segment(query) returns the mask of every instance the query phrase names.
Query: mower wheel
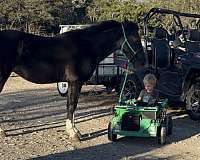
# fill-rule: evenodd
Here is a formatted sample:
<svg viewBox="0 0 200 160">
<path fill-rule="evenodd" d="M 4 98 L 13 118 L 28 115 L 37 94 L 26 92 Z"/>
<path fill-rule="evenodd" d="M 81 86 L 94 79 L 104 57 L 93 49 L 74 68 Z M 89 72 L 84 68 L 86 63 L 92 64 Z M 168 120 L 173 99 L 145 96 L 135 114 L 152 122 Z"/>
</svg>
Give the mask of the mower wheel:
<svg viewBox="0 0 200 160">
<path fill-rule="evenodd" d="M 165 143 L 166 145 L 166 129 L 167 131 L 166 126 L 162 125 L 164 126 L 161 125 L 158 135 L 157 139 L 158 137 L 158 144 L 164 145 Z"/>
<path fill-rule="evenodd" d="M 108 139 L 111 141 L 115 142 L 117 139 L 117 134 L 113 134 L 113 131 L 111 121 L 108 126 Z"/>
<path fill-rule="evenodd" d="M 165 118 L 166 128 L 166 134 L 167 136 L 172 135 L 173 122 L 172 117 L 171 115 L 167 115 Z"/>
</svg>

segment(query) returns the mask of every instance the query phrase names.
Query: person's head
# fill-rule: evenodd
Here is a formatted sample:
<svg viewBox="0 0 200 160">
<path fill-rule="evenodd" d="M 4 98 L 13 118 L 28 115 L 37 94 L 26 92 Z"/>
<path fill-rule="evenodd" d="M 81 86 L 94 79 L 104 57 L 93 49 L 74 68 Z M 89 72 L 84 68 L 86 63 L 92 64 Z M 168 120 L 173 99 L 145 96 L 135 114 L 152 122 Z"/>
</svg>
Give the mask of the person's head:
<svg viewBox="0 0 200 160">
<path fill-rule="evenodd" d="M 145 88 L 147 92 L 152 92 L 154 88 L 156 85 L 156 81 L 157 81 L 156 77 L 152 74 L 148 74 L 144 77 L 143 81 Z"/>
</svg>

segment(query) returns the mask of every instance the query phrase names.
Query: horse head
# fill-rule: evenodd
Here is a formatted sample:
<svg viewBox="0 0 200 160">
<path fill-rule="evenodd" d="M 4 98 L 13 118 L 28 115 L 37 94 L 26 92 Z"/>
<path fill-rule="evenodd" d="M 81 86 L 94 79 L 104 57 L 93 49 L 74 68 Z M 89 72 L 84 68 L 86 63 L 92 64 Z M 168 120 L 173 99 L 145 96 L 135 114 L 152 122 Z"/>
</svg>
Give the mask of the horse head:
<svg viewBox="0 0 200 160">
<path fill-rule="evenodd" d="M 138 32 L 139 32 L 139 28 L 137 24 L 127 20 L 126 20 L 121 23 L 122 36 L 120 40 L 119 41 L 118 46 L 121 50 L 126 56 L 133 65 L 134 65 L 135 69 L 138 69 L 144 66 L 146 62 L 146 58 L 141 41 L 141 39 Z"/>
</svg>

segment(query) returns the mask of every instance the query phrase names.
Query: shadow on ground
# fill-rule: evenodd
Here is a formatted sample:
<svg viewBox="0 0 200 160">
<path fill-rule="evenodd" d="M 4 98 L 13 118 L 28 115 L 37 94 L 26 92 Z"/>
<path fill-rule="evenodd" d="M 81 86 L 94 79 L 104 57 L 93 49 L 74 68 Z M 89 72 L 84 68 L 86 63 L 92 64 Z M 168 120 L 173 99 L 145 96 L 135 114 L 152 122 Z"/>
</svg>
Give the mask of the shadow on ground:
<svg viewBox="0 0 200 160">
<path fill-rule="evenodd" d="M 35 90 L 28 90 L 24 91 L 1 94 L 0 99 L 0 123 L 1 127 L 4 126 L 5 131 L 8 136 L 16 136 L 22 134 L 26 134 L 34 132 L 53 128 L 64 127 L 65 122 L 66 118 L 66 98 L 59 95 L 57 91 L 50 89 L 39 89 Z M 94 96 L 94 90 L 92 96 L 89 91 L 87 92 L 82 92 L 79 101 L 77 109 L 75 114 L 76 124 L 81 123 L 90 120 L 98 118 L 107 116 L 111 114 L 111 107 L 116 100 L 116 94 L 107 94 L 98 91 Z"/>
</svg>

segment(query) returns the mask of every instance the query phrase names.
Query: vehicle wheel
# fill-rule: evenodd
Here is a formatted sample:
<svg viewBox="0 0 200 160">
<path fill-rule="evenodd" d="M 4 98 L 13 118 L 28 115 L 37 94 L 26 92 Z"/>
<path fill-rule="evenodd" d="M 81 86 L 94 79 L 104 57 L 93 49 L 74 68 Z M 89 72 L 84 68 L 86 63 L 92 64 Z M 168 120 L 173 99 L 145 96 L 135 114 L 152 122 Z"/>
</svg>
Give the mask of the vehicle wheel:
<svg viewBox="0 0 200 160">
<path fill-rule="evenodd" d="M 58 82 L 57 84 L 57 88 L 60 95 L 64 97 L 67 96 L 68 88 L 68 82 Z"/>
<path fill-rule="evenodd" d="M 166 127 L 167 131 L 166 129 L 166 135 L 169 136 L 167 135 L 172 135 L 173 122 L 172 117 L 171 115 L 167 115 L 165 119 Z"/>
<path fill-rule="evenodd" d="M 122 99 L 125 100 L 136 98 L 138 97 L 142 88 L 142 85 L 140 81 L 137 76 L 138 75 L 132 74 L 127 76 L 126 85 L 125 83 L 124 89 L 122 95 Z M 120 89 L 121 87 L 121 91 L 122 89 L 125 77 L 124 77 L 121 82 Z"/>
<path fill-rule="evenodd" d="M 188 113 L 188 114 L 191 119 L 197 121 L 195 120 L 200 120 L 200 82 L 195 82 L 197 83 L 192 84 L 187 94 L 186 105 L 186 109 Z"/>
<path fill-rule="evenodd" d="M 158 144 L 164 145 L 165 143 L 166 145 L 166 126 L 161 126 L 161 127 L 158 132 L 159 132 L 158 135 L 157 139 L 158 137 Z"/>
<path fill-rule="evenodd" d="M 112 133 L 114 132 L 113 131 L 111 121 L 108 126 L 108 139 L 111 141 L 115 142 L 117 139 L 117 135 Z"/>
</svg>

